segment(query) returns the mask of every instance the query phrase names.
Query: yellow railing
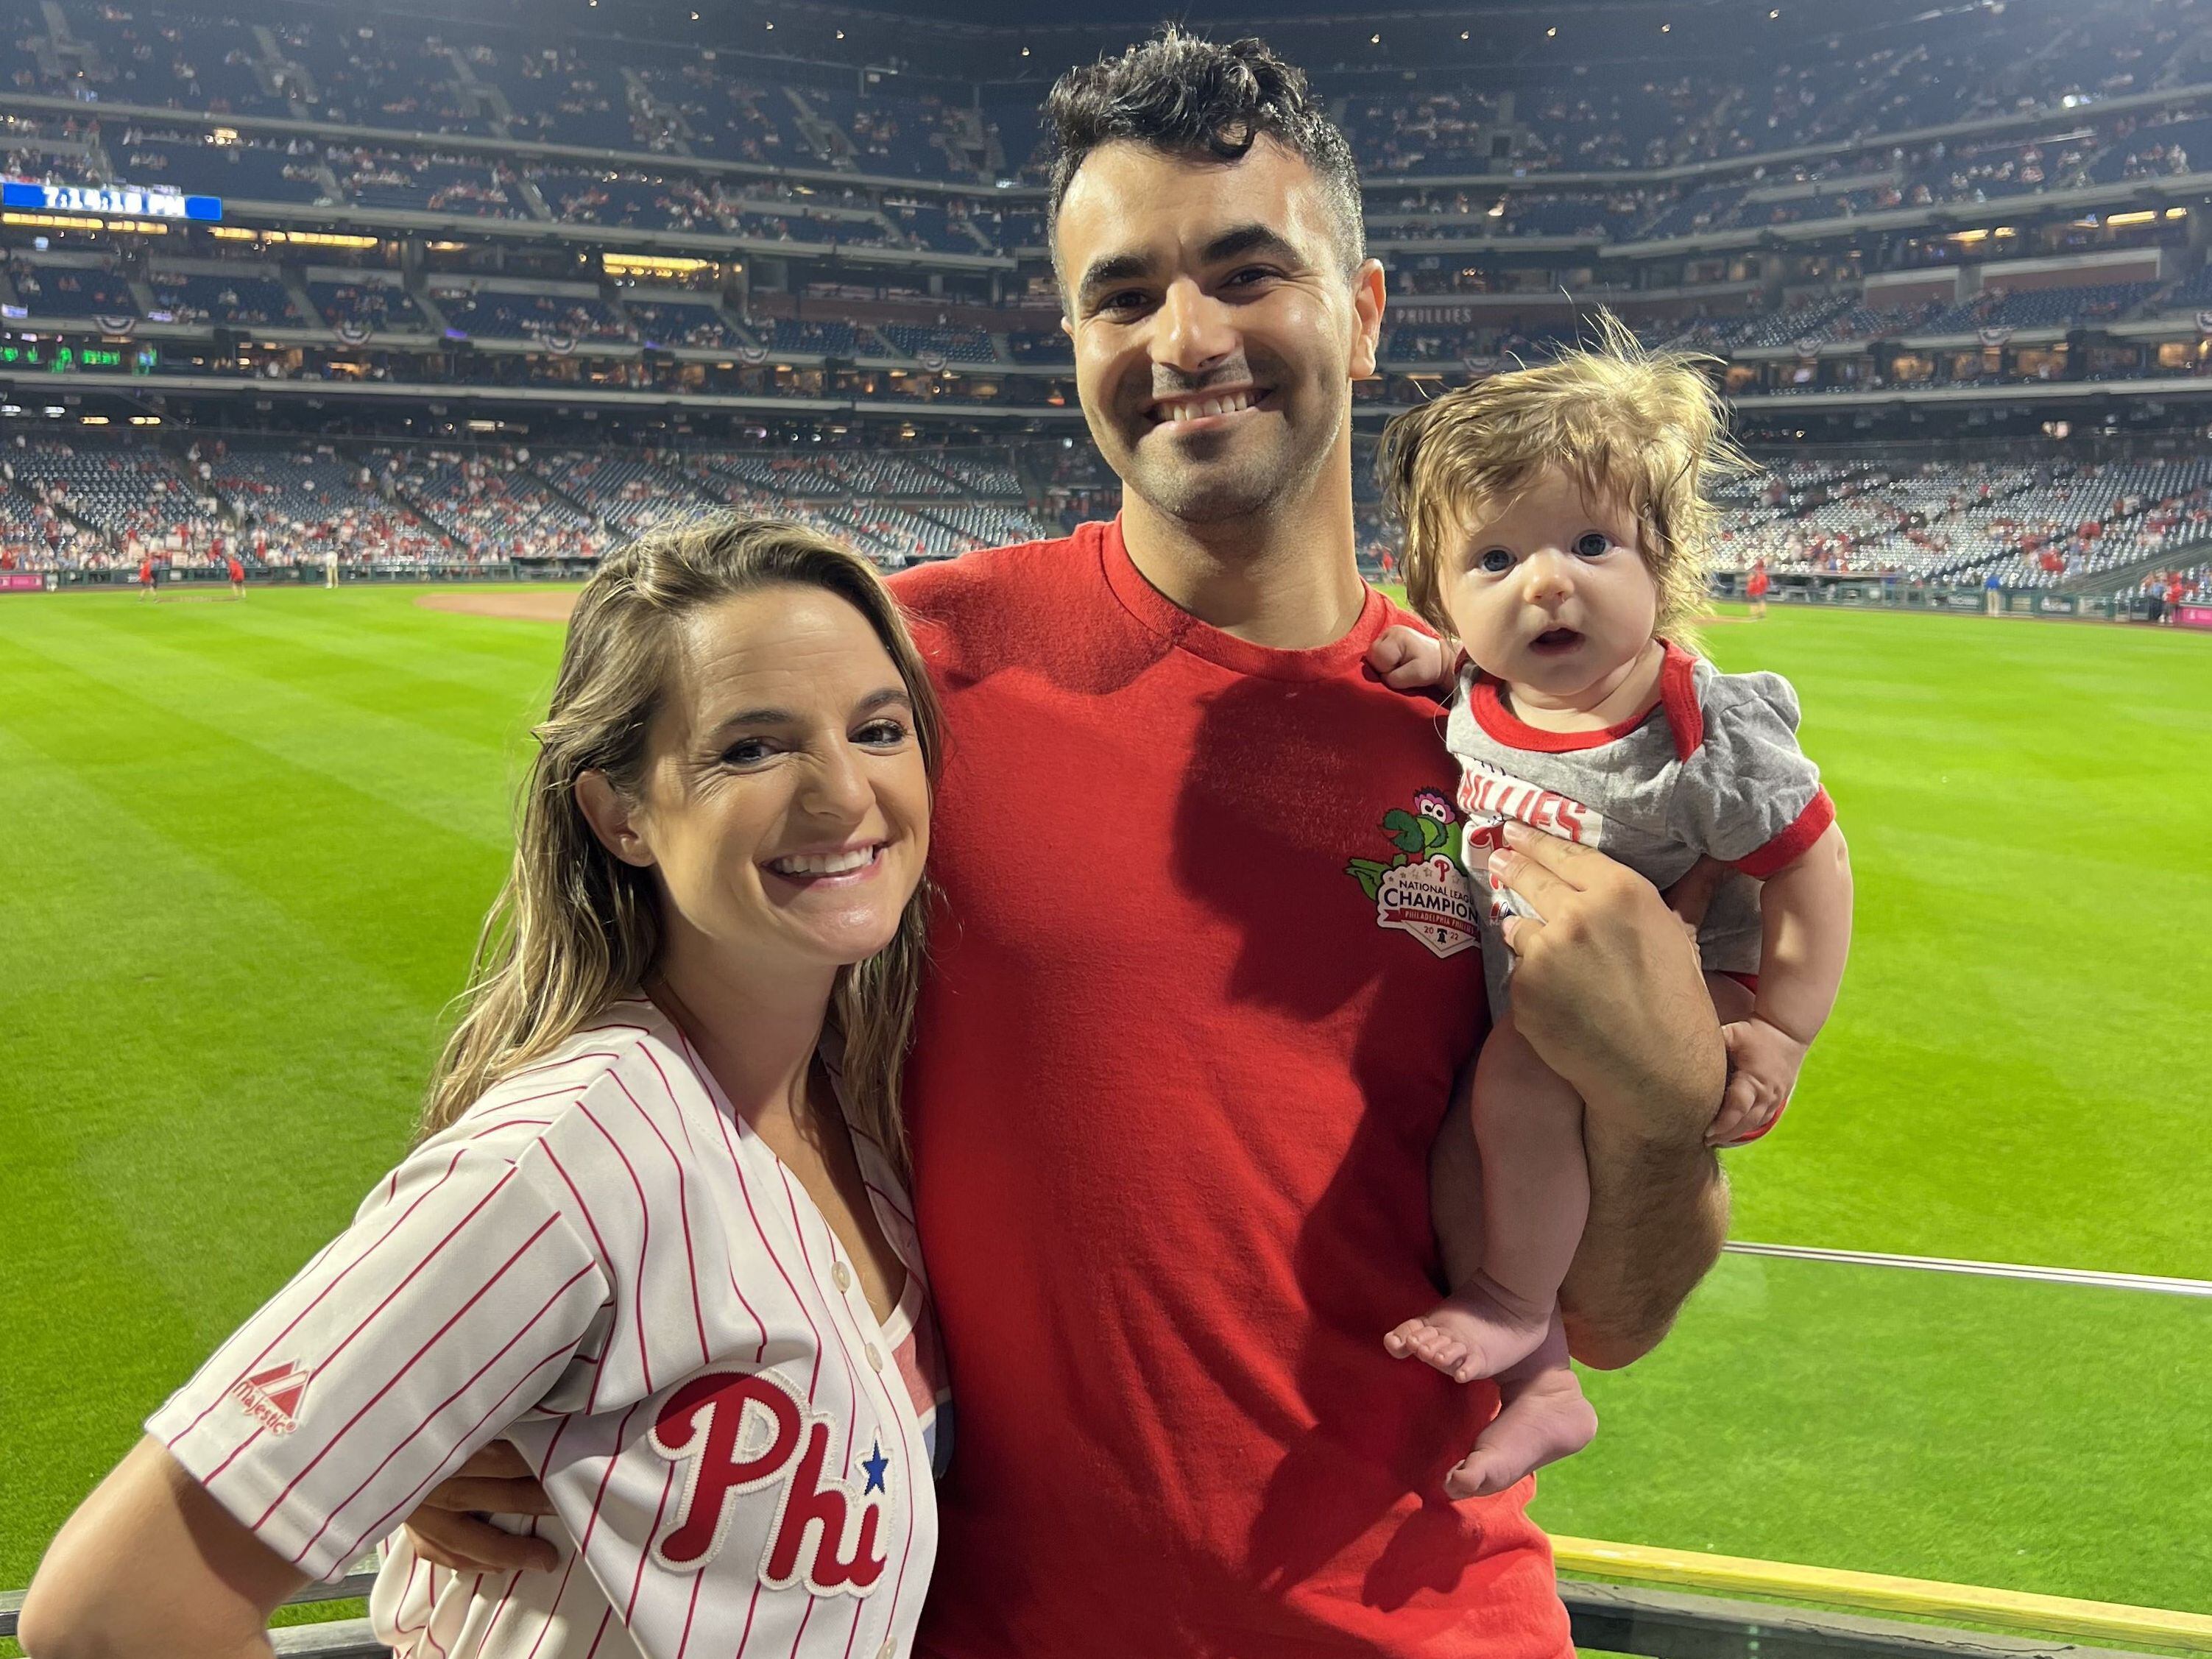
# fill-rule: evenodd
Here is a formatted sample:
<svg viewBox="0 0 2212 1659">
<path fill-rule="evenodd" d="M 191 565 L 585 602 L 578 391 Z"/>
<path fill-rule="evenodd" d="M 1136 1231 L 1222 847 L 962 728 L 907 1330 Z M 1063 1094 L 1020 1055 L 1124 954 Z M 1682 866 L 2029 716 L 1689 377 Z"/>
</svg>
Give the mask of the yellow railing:
<svg viewBox="0 0 2212 1659">
<path fill-rule="evenodd" d="M 2194 1613 L 1650 1547 L 1556 1536 L 1552 1540 L 1559 1569 L 1607 1578 L 1681 1588 L 1767 1595 L 1865 1610 L 1959 1620 L 2052 1635 L 2104 1639 L 2212 1653 L 2212 1616 Z"/>
</svg>

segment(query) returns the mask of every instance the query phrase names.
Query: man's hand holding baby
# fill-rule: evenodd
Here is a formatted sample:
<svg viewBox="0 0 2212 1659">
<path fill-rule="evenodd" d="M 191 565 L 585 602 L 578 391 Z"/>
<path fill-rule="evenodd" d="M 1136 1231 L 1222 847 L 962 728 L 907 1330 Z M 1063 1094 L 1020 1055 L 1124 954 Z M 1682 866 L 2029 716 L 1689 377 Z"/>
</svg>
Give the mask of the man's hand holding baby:
<svg viewBox="0 0 2212 1659">
<path fill-rule="evenodd" d="M 1490 855 L 1490 874 L 1526 900 L 1537 916 L 1508 918 L 1503 936 L 1517 959 L 1515 983 L 1521 1030 L 1547 1065 L 1572 1084 L 1612 1128 L 1650 1145 L 1695 1146 L 1722 1088 L 1723 1059 L 1692 942 L 1650 882 L 1604 854 L 1509 820 L 1504 830 L 1508 845 Z M 1695 1077 L 1702 1086 L 1686 1093 L 1680 1083 Z M 1616 1103 L 1631 1106 L 1618 1116 Z"/>
</svg>

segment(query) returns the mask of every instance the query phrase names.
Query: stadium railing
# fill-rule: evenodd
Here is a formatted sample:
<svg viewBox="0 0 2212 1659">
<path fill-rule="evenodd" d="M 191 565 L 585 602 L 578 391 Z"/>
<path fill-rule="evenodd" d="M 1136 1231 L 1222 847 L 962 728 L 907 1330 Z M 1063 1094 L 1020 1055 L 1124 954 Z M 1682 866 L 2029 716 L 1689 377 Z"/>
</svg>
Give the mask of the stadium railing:
<svg viewBox="0 0 2212 1659">
<path fill-rule="evenodd" d="M 2140 1653 L 2087 1646 L 2051 1638 L 2089 1634 L 2194 1653 L 2212 1653 L 2212 1617 L 1563 1538 L 1553 1540 L 1559 1566 L 1680 1584 L 1714 1584 L 1787 1597 L 1809 1598 L 2017 1627 L 2037 1634 L 2014 1636 L 1870 1618 L 1857 1614 L 1626 1584 L 1564 1580 L 1559 1585 L 1578 1650 L 1647 1659 L 2142 1659 Z M 288 1659 L 382 1659 L 386 1652 L 363 1617 L 272 1628 L 271 1646 Z M 289 1604 L 328 1604 L 365 1597 L 374 1578 L 374 1559 L 364 1556 L 337 1581 L 306 1587 Z M 0 1637 L 13 1638 L 22 1592 L 0 1593 Z"/>
</svg>

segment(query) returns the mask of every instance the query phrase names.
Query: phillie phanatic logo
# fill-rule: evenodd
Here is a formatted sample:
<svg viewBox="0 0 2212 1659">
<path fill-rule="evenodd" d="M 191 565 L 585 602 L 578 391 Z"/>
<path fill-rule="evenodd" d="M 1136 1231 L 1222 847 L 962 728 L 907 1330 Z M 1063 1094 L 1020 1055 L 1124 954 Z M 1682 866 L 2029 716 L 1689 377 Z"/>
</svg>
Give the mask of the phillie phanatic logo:
<svg viewBox="0 0 2212 1659">
<path fill-rule="evenodd" d="M 1462 862 L 1462 825 L 1457 811 L 1445 796 L 1431 789 L 1416 794 L 1413 812 L 1394 807 L 1384 816 L 1380 828 L 1398 851 L 1389 861 L 1354 857 L 1345 868 L 1376 907 L 1377 927 L 1408 933 L 1438 957 L 1449 957 L 1479 943 L 1473 887 Z"/>
<path fill-rule="evenodd" d="M 295 1428 L 298 1408 L 311 1373 L 293 1361 L 283 1361 L 244 1378 L 233 1387 L 232 1394 L 248 1413 L 261 1421 L 271 1434 L 288 1434 Z"/>
</svg>

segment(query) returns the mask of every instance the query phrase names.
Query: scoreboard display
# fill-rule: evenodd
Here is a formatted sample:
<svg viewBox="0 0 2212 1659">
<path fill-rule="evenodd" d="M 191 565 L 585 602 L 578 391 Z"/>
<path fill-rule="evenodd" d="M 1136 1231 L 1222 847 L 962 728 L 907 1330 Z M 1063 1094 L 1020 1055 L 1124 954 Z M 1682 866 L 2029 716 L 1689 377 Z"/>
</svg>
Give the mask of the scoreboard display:
<svg viewBox="0 0 2212 1659">
<path fill-rule="evenodd" d="M 13 373 L 149 374 L 161 369 L 161 355 L 158 346 L 149 343 L 119 346 L 48 337 L 29 339 L 0 337 L 0 374 Z"/>
<path fill-rule="evenodd" d="M 0 208 L 79 214 L 106 217 L 125 217 L 215 222 L 222 220 L 222 200 L 218 197 L 188 195 L 173 191 L 125 186 L 74 185 L 10 179 L 0 183 Z"/>
</svg>

